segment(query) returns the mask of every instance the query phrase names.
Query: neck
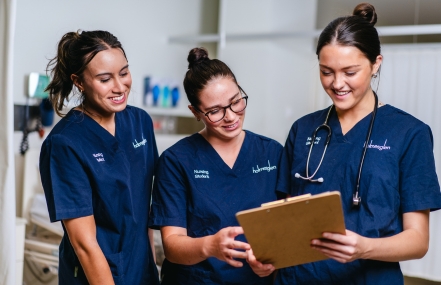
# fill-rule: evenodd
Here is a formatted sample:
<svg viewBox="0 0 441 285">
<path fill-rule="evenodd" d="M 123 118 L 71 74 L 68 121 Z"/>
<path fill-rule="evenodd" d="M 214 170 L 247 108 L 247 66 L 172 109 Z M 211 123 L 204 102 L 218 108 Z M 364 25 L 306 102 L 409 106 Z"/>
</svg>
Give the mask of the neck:
<svg viewBox="0 0 441 285">
<path fill-rule="evenodd" d="M 243 141 L 245 136 L 245 132 L 242 130 L 238 136 L 231 138 L 223 138 L 211 133 L 205 128 L 199 132 L 215 149 L 218 148 L 229 148 L 229 149 L 237 147 L 241 147 Z"/>
<path fill-rule="evenodd" d="M 352 108 L 347 110 L 340 110 L 336 108 L 336 110 L 338 117 L 340 121 L 345 121 L 352 122 L 356 123 L 369 114 L 374 110 L 375 101 L 375 97 L 374 92 L 370 89 L 368 92 L 361 101 Z"/>
<path fill-rule="evenodd" d="M 115 134 L 115 113 L 112 113 L 106 116 L 104 116 L 92 111 L 90 111 L 83 105 L 76 107 L 75 109 L 80 111 L 94 120 L 102 127 L 105 129 L 114 136 Z"/>
</svg>

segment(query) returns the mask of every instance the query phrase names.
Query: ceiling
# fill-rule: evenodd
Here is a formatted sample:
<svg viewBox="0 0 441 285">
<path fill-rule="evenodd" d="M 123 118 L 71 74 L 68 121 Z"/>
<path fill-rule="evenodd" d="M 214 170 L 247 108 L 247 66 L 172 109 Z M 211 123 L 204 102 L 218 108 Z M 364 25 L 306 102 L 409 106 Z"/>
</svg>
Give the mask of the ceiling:
<svg viewBox="0 0 441 285">
<path fill-rule="evenodd" d="M 369 2 L 375 7 L 378 19 L 375 27 L 384 26 L 407 25 L 421 24 L 419 25 L 432 24 L 441 24 L 441 0 L 370 0 Z M 357 0 L 317 0 L 317 28 L 322 29 L 331 21 L 337 17 L 351 14 L 356 5 L 363 1 Z M 406 36 L 384 37 L 381 39 L 382 43 L 392 43 L 429 42 L 441 42 L 441 35 L 419 35 L 417 36 Z"/>
</svg>

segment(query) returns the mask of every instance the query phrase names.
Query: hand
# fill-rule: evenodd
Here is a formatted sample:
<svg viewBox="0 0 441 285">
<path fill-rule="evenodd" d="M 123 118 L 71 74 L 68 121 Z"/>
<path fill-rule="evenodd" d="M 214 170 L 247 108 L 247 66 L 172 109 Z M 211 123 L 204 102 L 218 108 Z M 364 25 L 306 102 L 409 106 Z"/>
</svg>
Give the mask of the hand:
<svg viewBox="0 0 441 285">
<path fill-rule="evenodd" d="M 271 274 L 275 269 L 274 265 L 268 264 L 263 264 L 257 260 L 253 253 L 252 249 L 250 249 L 246 251 L 247 255 L 247 261 L 254 272 L 260 277 L 265 277 Z"/>
<path fill-rule="evenodd" d="M 236 258 L 247 259 L 247 254 L 245 251 L 250 249 L 250 245 L 244 242 L 234 240 L 236 236 L 244 233 L 242 227 L 228 227 L 220 230 L 215 235 L 211 236 L 211 242 L 209 246 L 209 256 L 213 256 L 217 258 L 226 262 L 232 266 L 237 267 L 242 267 L 243 263 L 239 261 L 233 259 Z M 239 252 L 237 249 L 244 250 Z"/>
<path fill-rule="evenodd" d="M 325 232 L 323 235 L 323 239 L 313 239 L 311 242 L 311 246 L 325 255 L 339 262 L 344 263 L 350 262 L 363 257 L 367 250 L 368 239 L 346 229 L 346 235 Z"/>
</svg>

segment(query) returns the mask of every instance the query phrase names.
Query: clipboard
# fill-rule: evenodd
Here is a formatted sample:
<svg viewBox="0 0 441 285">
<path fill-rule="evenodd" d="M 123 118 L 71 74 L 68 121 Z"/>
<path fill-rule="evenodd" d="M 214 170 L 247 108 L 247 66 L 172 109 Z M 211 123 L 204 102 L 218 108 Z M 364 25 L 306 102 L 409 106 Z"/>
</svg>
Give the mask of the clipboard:
<svg viewBox="0 0 441 285">
<path fill-rule="evenodd" d="M 323 232 L 331 232 L 345 234 L 345 225 L 340 193 L 339 191 L 331 191 L 315 195 L 308 194 L 267 203 L 258 208 L 237 212 L 236 217 L 245 234 L 246 239 L 251 246 L 256 259 L 265 264 L 271 264 L 277 269 L 312 262 L 329 258 L 316 250 L 310 247 L 311 240 L 315 238 L 321 238 Z"/>
</svg>

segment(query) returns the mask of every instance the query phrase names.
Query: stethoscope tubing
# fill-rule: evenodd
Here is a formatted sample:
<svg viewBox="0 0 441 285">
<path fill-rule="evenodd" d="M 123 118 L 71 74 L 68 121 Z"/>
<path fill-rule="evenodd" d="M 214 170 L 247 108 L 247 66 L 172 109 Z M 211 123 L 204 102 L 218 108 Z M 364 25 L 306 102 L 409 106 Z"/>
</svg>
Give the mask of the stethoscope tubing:
<svg viewBox="0 0 441 285">
<path fill-rule="evenodd" d="M 323 178 L 313 179 L 320 167 L 324 159 L 325 154 L 329 143 L 331 138 L 332 130 L 328 123 L 329 117 L 334 105 L 330 105 L 326 118 L 323 124 L 317 127 L 313 133 L 310 148 L 308 154 L 306 165 L 306 176 L 304 177 L 297 173 L 295 175 L 296 178 L 300 178 L 312 182 L 322 182 L 325 180 Z M 368 146 L 372 132 L 375 119 L 378 107 L 378 95 L 374 92 L 375 103 L 373 112 L 366 138 L 362 154 L 360 161 L 358 170 L 356 187 L 354 192 L 352 201 L 354 206 L 359 206 L 361 202 L 361 198 L 359 195 L 359 191 L 362 171 L 365 158 Z M 312 175 L 309 175 L 309 164 L 313 146 L 318 132 L 321 129 L 327 129 L 328 133 L 323 152 L 319 163 Z"/>
</svg>

